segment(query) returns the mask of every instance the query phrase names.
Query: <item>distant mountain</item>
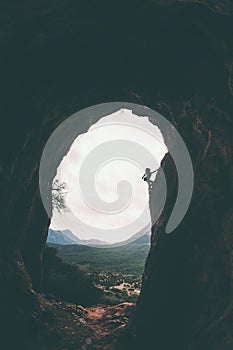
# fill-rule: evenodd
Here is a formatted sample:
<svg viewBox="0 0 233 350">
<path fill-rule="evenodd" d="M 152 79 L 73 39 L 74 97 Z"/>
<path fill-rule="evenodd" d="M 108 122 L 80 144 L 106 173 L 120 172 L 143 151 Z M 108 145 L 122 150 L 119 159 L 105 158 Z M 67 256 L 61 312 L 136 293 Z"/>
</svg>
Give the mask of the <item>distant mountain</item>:
<svg viewBox="0 0 233 350">
<path fill-rule="evenodd" d="M 148 224 L 147 226 L 140 231 L 135 234 L 128 239 L 127 240 L 111 244 L 109 244 L 105 246 L 103 245 L 102 247 L 112 248 L 124 245 L 135 244 L 146 244 L 150 245 L 151 229 L 151 224 Z"/>
<path fill-rule="evenodd" d="M 139 238 L 129 244 L 138 244 L 145 245 L 143 244 L 149 245 L 151 242 L 151 236 L 149 232 L 145 234 Z"/>
<path fill-rule="evenodd" d="M 74 244 L 79 245 L 86 245 L 96 247 L 117 247 L 118 245 L 137 244 L 150 244 L 150 235 L 149 231 L 143 234 L 142 235 L 142 231 L 141 231 L 134 235 L 129 239 L 125 241 L 119 243 L 115 243 L 111 244 L 100 240 L 94 239 L 86 240 L 80 239 L 76 236 L 69 230 L 54 230 L 50 228 L 49 228 L 48 232 L 47 243 L 63 245 L 70 245 Z"/>
<path fill-rule="evenodd" d="M 80 245 L 87 245 L 94 246 L 105 245 L 108 243 L 103 241 L 95 239 L 85 240 L 80 239 L 76 236 L 69 230 L 54 230 L 50 228 L 48 231 L 47 243 L 50 243 L 64 245 L 69 245 L 73 244 Z"/>
<path fill-rule="evenodd" d="M 73 240 L 64 235 L 62 231 L 49 229 L 48 232 L 47 243 L 50 243 L 63 245 L 78 244 Z"/>
</svg>

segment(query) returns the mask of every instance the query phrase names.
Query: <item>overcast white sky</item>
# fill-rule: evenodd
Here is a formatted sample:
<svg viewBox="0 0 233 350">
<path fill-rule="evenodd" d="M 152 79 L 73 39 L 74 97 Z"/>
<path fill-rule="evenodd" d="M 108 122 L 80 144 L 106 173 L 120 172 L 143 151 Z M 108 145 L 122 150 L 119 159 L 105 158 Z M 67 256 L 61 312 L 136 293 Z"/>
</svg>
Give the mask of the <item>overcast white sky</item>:
<svg viewBox="0 0 233 350">
<path fill-rule="evenodd" d="M 124 180 L 130 183 L 132 187 L 132 195 L 126 206 L 121 210 L 115 213 L 108 213 L 97 210 L 87 203 L 80 189 L 80 186 L 84 192 L 88 190 L 88 184 L 80 184 L 79 173 L 84 161 L 91 152 L 96 150 L 99 145 L 113 140 L 127 140 L 135 143 L 143 147 L 145 151 L 153 154 L 154 160 L 152 163 L 148 157 L 148 167 L 154 170 L 161 161 L 167 150 L 163 142 L 163 138 L 159 129 L 150 123 L 147 117 L 139 117 L 133 114 L 131 110 L 122 109 L 112 114 L 103 118 L 89 129 L 87 133 L 81 135 L 75 140 L 66 156 L 64 157 L 57 170 L 57 177 L 61 182 L 65 182 L 67 187 L 66 204 L 70 211 L 60 214 L 54 210 L 51 222 L 51 228 L 58 230 L 68 229 L 80 239 L 97 239 L 111 243 L 119 242 L 129 238 L 138 231 L 142 230 L 150 220 L 150 216 L 148 204 L 148 187 L 146 182 L 142 180 L 142 176 L 145 170 L 142 165 L 145 161 L 139 153 L 135 156 L 137 160 L 124 159 L 124 155 L 120 154 L 116 159 L 111 159 L 111 154 L 109 154 L 109 161 L 99 165 L 98 171 L 93 176 L 95 180 L 95 185 L 97 193 L 102 200 L 109 203 L 116 201 L 118 197 L 117 185 L 120 181 Z M 119 229 L 135 222 L 135 227 L 131 230 Z M 109 147 L 107 143 L 103 150 L 108 158 Z M 80 221 L 93 229 L 83 230 Z M 94 228 L 100 228 L 97 232 Z M 139 218 L 136 223 L 135 218 Z M 144 210 L 147 211 L 142 215 Z"/>
</svg>

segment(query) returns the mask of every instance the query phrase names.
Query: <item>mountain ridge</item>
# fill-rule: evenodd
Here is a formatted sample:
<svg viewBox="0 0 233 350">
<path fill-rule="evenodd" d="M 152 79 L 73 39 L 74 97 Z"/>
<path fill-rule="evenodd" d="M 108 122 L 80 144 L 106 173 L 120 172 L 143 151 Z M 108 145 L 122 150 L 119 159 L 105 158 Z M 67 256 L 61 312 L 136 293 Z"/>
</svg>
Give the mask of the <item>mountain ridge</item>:
<svg viewBox="0 0 233 350">
<path fill-rule="evenodd" d="M 72 244 L 81 245 L 85 245 L 101 247 L 115 247 L 119 245 L 136 244 L 150 244 L 150 233 L 148 232 L 142 235 L 142 233 L 140 232 L 134 235 L 129 239 L 128 240 L 111 244 L 100 240 L 95 239 L 85 240 L 80 239 L 76 236 L 69 230 L 55 230 L 51 228 L 49 228 L 48 232 L 47 243 L 57 244 L 62 245 L 74 245 Z"/>
<path fill-rule="evenodd" d="M 95 239 L 86 240 L 80 239 L 76 236 L 69 230 L 54 230 L 50 228 L 49 228 L 48 232 L 47 243 L 59 244 L 66 245 L 74 244 L 83 245 L 99 245 L 99 246 L 108 244 L 107 243 L 107 242 Z"/>
</svg>

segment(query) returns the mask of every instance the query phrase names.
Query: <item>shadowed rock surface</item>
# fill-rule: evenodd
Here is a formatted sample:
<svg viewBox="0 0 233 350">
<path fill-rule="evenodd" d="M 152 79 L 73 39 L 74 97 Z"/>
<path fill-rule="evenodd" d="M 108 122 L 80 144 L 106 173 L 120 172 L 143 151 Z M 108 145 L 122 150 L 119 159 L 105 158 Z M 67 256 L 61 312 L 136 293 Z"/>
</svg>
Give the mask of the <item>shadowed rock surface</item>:
<svg viewBox="0 0 233 350">
<path fill-rule="evenodd" d="M 195 185 L 193 199 L 187 215 L 179 227 L 170 236 L 164 233 L 165 225 L 174 202 L 177 190 L 175 167 L 169 155 L 162 161 L 168 185 L 168 197 L 162 216 L 152 230 L 152 246 L 146 263 L 143 289 L 127 331 L 120 338 L 120 347 L 135 348 L 150 344 L 150 348 L 168 350 L 222 350 L 232 346 L 232 221 L 233 217 L 232 202 L 232 106 L 232 75 L 233 57 L 232 36 L 233 30 L 232 3 L 228 1 L 202 1 L 198 3 L 167 1 L 127 1 L 111 4 L 106 1 L 98 2 L 70 1 L 40 1 L 2 1 L 0 5 L 0 41 L 1 51 L 0 64 L 1 143 L 1 165 L 0 169 L 1 185 L 1 242 L 0 246 L 1 274 L 0 307 L 1 331 L 0 346 L 5 349 L 33 349 L 35 332 L 43 334 L 43 317 L 38 325 L 37 316 L 44 302 L 38 293 L 42 291 L 42 254 L 49 222 L 40 199 L 38 184 L 38 170 L 43 148 L 52 131 L 66 118 L 80 109 L 102 102 L 123 101 L 144 104 L 158 111 L 174 124 L 186 143 L 192 158 L 195 174 Z M 63 349 L 59 342 L 45 345 L 45 349 Z M 85 120 L 83 132 L 87 130 L 93 121 Z M 170 143 L 169 135 L 164 135 L 165 143 Z M 79 337 L 74 333 L 75 344 L 79 343 Z M 52 308 L 58 307 L 56 303 L 52 303 Z M 159 191 L 155 184 L 153 191 Z M 153 212 L 154 203 L 150 203 Z"/>
<path fill-rule="evenodd" d="M 134 304 L 130 303 L 124 303 L 114 306 L 108 306 L 98 305 L 94 307 L 89 307 L 85 308 L 79 305 L 65 302 L 57 300 L 50 296 L 45 297 L 39 293 L 38 297 L 40 302 L 40 309 L 34 317 L 40 332 L 35 334 L 33 345 L 33 349 L 37 350 L 66 349 L 99 350 L 105 349 L 109 350 L 113 348 L 119 333 L 125 328 L 134 308 Z"/>
</svg>

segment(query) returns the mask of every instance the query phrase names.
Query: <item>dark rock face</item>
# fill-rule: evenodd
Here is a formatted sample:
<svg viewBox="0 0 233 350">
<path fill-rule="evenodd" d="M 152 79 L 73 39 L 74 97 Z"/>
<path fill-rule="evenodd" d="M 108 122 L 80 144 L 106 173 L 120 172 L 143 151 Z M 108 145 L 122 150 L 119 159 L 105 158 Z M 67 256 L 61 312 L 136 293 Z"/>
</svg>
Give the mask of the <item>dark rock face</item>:
<svg viewBox="0 0 233 350">
<path fill-rule="evenodd" d="M 232 219 L 232 181 L 231 177 L 232 165 L 231 137 L 227 130 L 228 121 L 221 118 L 221 126 L 225 132 L 223 138 L 218 134 L 222 132 L 210 126 L 215 121 L 212 112 L 209 120 L 206 114 L 205 121 L 198 117 L 191 120 L 192 125 L 188 133 L 190 138 L 187 142 L 191 149 L 195 142 L 199 143 L 192 155 L 195 174 L 195 183 L 193 197 L 190 207 L 182 223 L 170 234 L 165 234 L 165 228 L 172 209 L 177 192 L 177 178 L 174 163 L 168 153 L 163 160 L 163 166 L 168 185 L 168 193 L 166 205 L 160 218 L 152 230 L 152 244 L 145 268 L 145 279 L 141 295 L 138 301 L 134 323 L 136 333 L 142 344 L 146 339 L 154 348 L 165 349 L 173 348 L 178 349 L 186 349 L 190 347 L 194 349 L 223 349 L 226 344 L 232 344 L 229 325 L 232 308 L 232 237 L 229 224 Z M 153 215 L 154 203 L 151 203 L 151 210 Z M 155 185 L 152 191 L 159 191 Z"/>
<path fill-rule="evenodd" d="M 131 325 L 139 345 L 150 342 L 159 349 L 221 350 L 230 345 L 232 282 L 232 181 L 232 55 L 232 7 L 230 1 L 213 1 L 201 1 L 205 6 L 194 3 L 150 1 L 132 3 L 128 1 L 110 7 L 109 2 L 69 2 L 69 8 L 62 1 L 52 2 L 2 2 L 0 11 L 1 15 L 1 88 L 2 140 L 0 173 L 1 181 L 1 280 L 0 303 L 1 327 L 5 336 L 0 340 L 7 350 L 18 344 L 24 349 L 31 348 L 30 338 L 38 326 L 35 320 L 39 303 L 36 292 L 41 290 L 42 282 L 41 260 L 49 222 L 40 199 L 38 187 L 38 172 L 40 158 L 46 141 L 58 124 L 68 116 L 81 109 L 101 102 L 126 101 L 148 105 L 168 118 L 176 127 L 185 141 L 191 154 L 195 172 L 195 187 L 191 206 L 181 225 L 170 235 L 164 235 L 164 228 L 174 202 L 177 189 L 175 167 L 168 155 L 163 164 L 169 186 L 167 202 L 161 217 L 152 232 L 152 245 L 145 269 L 145 281 Z M 164 135 L 165 143 L 169 142 L 168 135 Z M 85 132 L 91 124 L 87 120 Z"/>
</svg>

